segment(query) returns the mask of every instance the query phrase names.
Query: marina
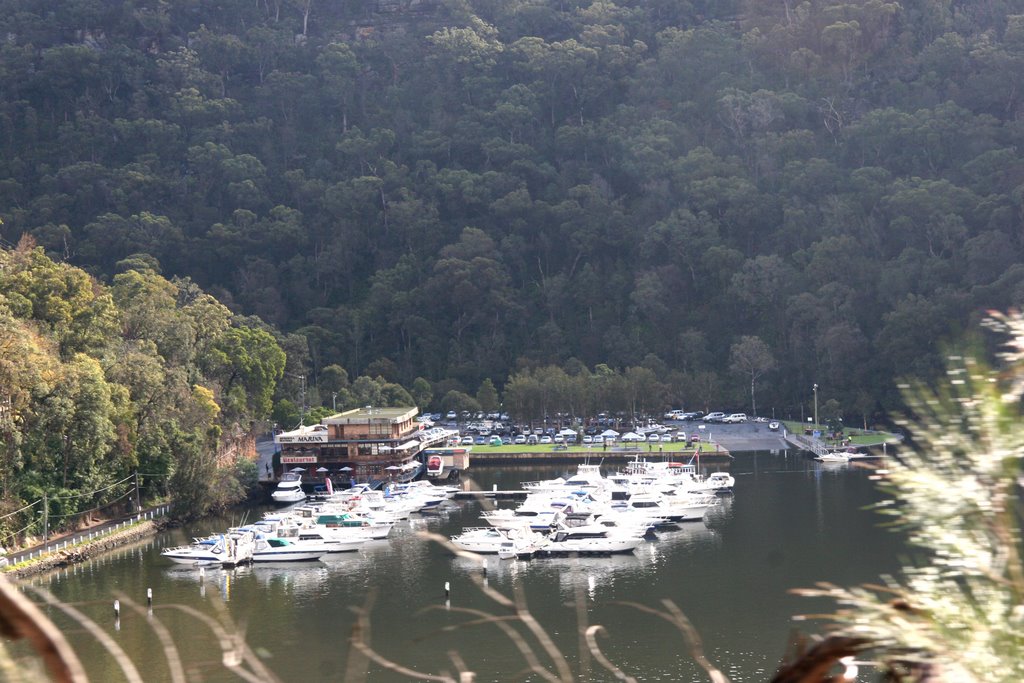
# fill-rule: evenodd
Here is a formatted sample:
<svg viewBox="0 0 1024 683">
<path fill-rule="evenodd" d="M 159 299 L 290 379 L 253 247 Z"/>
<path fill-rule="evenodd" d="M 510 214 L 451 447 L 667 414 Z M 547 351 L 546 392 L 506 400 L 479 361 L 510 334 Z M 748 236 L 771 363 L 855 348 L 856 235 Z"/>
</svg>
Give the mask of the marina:
<svg viewBox="0 0 1024 683">
<path fill-rule="evenodd" d="M 899 536 L 879 528 L 879 517 L 863 508 L 879 499 L 867 471 L 852 465 L 822 465 L 802 455 L 745 454 L 729 463 L 736 490 L 709 510 L 703 522 L 687 522 L 644 539 L 632 552 L 592 557 L 547 557 L 531 560 L 503 559 L 500 551 L 472 561 L 420 533 L 425 531 L 447 539 L 480 524 L 481 513 L 496 502 L 449 500 L 431 514 L 416 513 L 393 525 L 386 538 L 362 543 L 357 551 L 326 555 L 313 562 L 261 562 L 234 568 L 187 566 L 162 558 L 160 550 L 231 527 L 230 520 L 210 520 L 187 529 L 168 531 L 152 540 L 31 581 L 89 614 L 137 659 L 159 647 L 145 619 L 125 612 L 116 631 L 106 613 L 114 592 L 143 597 L 150 586 L 157 597 L 154 611 L 189 657 L 189 664 L 204 681 L 238 680 L 222 668 L 215 640 L 171 604 L 215 614 L 221 601 L 235 624 L 244 624 L 247 643 L 268 655 L 267 664 L 283 680 L 338 680 L 352 665 L 370 671 L 368 680 L 395 680 L 352 652 L 345 642 L 356 622 L 351 606 L 365 606 L 375 634 L 370 644 L 385 658 L 434 674 L 451 666 L 444 652 L 457 649 L 482 680 L 496 680 L 522 667 L 521 656 L 509 640 L 493 629 L 471 625 L 461 609 L 501 612 L 476 586 L 481 579 L 506 596 L 522 589 L 532 614 L 552 636 L 581 680 L 610 680 L 579 648 L 580 619 L 608 627 L 607 656 L 639 680 L 705 681 L 707 676 L 691 661 L 679 637 L 666 633 L 661 621 L 624 606 L 623 600 L 656 607 L 669 598 L 692 620 L 707 645 L 709 657 L 735 681 L 764 681 L 774 669 L 796 627 L 792 615 L 822 611 L 828 604 L 795 597 L 787 591 L 826 580 L 845 585 L 874 580 L 897 566 L 896 556 L 907 551 Z M 571 478 L 578 466 L 479 468 L 462 483 L 480 489 L 515 490 L 522 482 Z M 96 652 L 90 659 L 98 677 L 109 661 L 83 631 L 68 628 L 77 644 Z M 146 681 L 172 680 L 160 661 L 149 666 Z M 869 545 L 875 550 L 866 558 L 861 550 Z"/>
</svg>

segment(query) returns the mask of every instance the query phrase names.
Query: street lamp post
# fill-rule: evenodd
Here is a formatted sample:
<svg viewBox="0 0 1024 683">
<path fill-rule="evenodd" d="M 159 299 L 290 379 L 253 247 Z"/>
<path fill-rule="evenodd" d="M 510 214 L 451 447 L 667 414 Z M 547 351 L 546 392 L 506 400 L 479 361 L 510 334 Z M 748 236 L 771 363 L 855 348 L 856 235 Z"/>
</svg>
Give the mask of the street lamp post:
<svg viewBox="0 0 1024 683">
<path fill-rule="evenodd" d="M 818 384 L 815 383 L 813 386 L 814 398 L 814 422 L 816 428 L 818 424 Z"/>
<path fill-rule="evenodd" d="M 336 398 L 338 394 L 338 392 L 332 392 L 332 410 L 335 414 L 336 412 Z"/>
</svg>

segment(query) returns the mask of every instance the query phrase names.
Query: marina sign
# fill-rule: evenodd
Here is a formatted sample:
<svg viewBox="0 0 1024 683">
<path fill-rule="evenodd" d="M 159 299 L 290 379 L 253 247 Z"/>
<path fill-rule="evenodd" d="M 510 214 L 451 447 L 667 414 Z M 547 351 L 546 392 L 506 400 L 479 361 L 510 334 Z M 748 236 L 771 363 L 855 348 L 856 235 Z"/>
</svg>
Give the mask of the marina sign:
<svg viewBox="0 0 1024 683">
<path fill-rule="evenodd" d="M 286 433 L 275 435 L 275 443 L 286 444 L 317 443 L 328 443 L 328 434 L 325 430 L 320 432 L 303 434 Z"/>
</svg>

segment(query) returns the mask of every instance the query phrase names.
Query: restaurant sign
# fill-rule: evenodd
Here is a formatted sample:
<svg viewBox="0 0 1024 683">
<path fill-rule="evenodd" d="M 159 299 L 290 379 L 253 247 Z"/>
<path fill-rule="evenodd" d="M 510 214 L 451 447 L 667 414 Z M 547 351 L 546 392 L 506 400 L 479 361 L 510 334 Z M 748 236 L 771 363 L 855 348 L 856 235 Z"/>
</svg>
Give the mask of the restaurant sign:
<svg viewBox="0 0 1024 683">
<path fill-rule="evenodd" d="M 282 455 L 280 460 L 282 464 L 315 464 L 318 458 L 314 455 L 289 455 L 291 456 Z"/>
</svg>

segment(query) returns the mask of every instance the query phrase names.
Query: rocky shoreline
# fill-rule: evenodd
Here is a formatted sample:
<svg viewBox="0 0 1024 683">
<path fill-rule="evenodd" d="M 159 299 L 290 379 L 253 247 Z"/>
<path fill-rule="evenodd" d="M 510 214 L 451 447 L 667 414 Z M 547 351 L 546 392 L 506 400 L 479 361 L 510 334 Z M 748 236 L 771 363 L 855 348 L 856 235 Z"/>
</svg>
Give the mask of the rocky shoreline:
<svg viewBox="0 0 1024 683">
<path fill-rule="evenodd" d="M 163 526 L 152 520 L 144 520 L 134 525 L 124 528 L 102 537 L 79 543 L 71 547 L 59 550 L 2 573 L 7 579 L 21 579 L 55 569 L 62 568 L 85 561 L 100 553 L 137 541 L 154 534 Z"/>
</svg>

